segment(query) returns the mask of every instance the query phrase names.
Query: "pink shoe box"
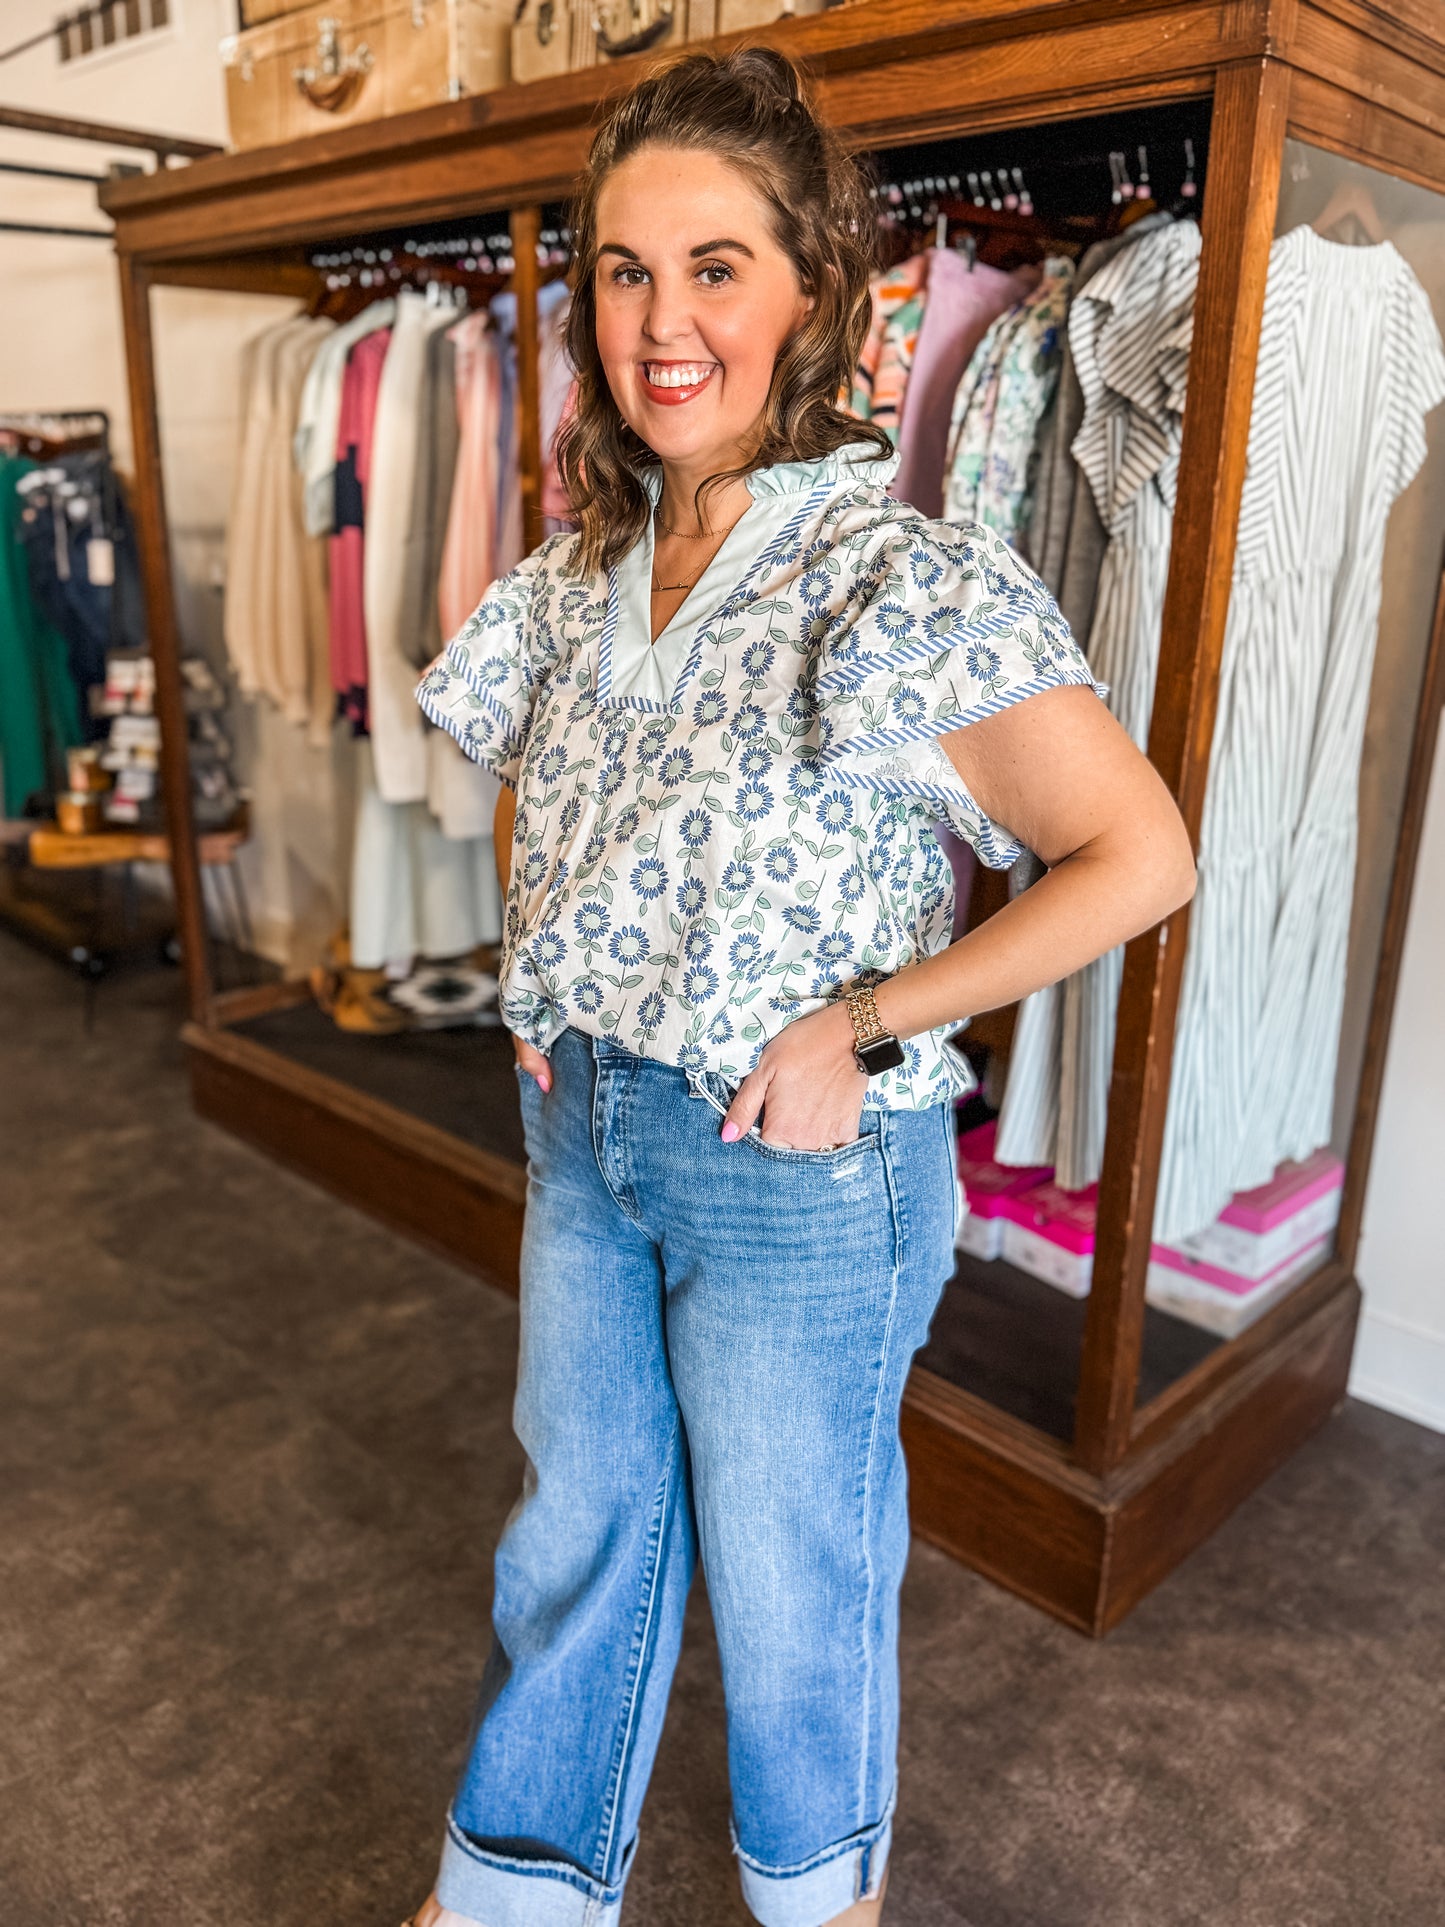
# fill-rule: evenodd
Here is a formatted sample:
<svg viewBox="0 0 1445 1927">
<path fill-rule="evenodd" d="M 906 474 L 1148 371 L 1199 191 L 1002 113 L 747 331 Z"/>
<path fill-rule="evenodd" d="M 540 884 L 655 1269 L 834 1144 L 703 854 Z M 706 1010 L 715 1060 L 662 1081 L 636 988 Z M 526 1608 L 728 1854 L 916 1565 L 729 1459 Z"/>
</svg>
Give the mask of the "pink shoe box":
<svg viewBox="0 0 1445 1927">
<path fill-rule="evenodd" d="M 962 1196 L 963 1210 L 956 1242 L 958 1248 L 981 1260 L 994 1260 L 1002 1254 L 1004 1230 L 1002 1207 L 1005 1198 L 1052 1176 L 1051 1167 L 1017 1167 L 1000 1165 L 994 1159 L 997 1131 L 996 1122 L 990 1121 L 960 1136 L 958 1143 L 957 1177 Z"/>
<path fill-rule="evenodd" d="M 1097 1201 L 1097 1185 L 1078 1192 L 1066 1192 L 1049 1180 L 1003 1198 L 1003 1258 L 1074 1297 L 1086 1297 L 1091 1287 Z"/>
<path fill-rule="evenodd" d="M 1226 1339 L 1237 1336 L 1312 1273 L 1329 1254 L 1333 1241 L 1333 1227 L 1303 1250 L 1294 1253 L 1263 1278 L 1255 1279 L 1189 1257 L 1183 1250 L 1155 1245 L 1147 1272 L 1146 1299 L 1155 1306 Z"/>
<path fill-rule="evenodd" d="M 1332 1153 L 1322 1150 L 1300 1163 L 1283 1163 L 1266 1184 L 1235 1196 L 1213 1224 L 1178 1243 L 1177 1250 L 1183 1257 L 1254 1283 L 1271 1278 L 1285 1264 L 1335 1230 L 1340 1212 L 1344 1167 Z M 1150 1258 L 1171 1265 L 1170 1247 L 1155 1245 Z"/>
</svg>

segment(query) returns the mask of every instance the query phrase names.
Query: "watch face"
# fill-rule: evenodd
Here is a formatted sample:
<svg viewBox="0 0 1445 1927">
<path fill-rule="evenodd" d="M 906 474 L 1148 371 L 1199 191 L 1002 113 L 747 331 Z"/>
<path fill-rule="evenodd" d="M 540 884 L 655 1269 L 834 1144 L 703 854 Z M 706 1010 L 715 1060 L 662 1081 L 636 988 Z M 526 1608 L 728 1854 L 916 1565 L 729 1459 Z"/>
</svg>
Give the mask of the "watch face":
<svg viewBox="0 0 1445 1927">
<path fill-rule="evenodd" d="M 890 1033 L 869 1042 L 855 1047 L 855 1055 L 861 1067 L 871 1076 L 886 1070 L 901 1067 L 905 1061 L 905 1054 L 898 1038 Z"/>
</svg>

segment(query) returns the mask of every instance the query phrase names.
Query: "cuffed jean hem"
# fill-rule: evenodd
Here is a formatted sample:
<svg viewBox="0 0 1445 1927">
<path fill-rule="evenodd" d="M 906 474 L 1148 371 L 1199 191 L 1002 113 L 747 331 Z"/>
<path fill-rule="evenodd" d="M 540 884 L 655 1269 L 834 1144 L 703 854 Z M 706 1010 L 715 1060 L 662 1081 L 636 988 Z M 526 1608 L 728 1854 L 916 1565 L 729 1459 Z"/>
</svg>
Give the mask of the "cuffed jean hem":
<svg viewBox="0 0 1445 1927">
<path fill-rule="evenodd" d="M 883 1819 L 871 1828 L 834 1845 L 795 1867 L 767 1867 L 743 1852 L 729 1823 L 745 1902 L 762 1927 L 821 1927 L 859 1900 L 875 1898 L 880 1889 L 891 1846 L 894 1803 L 891 1799 Z"/>
<path fill-rule="evenodd" d="M 617 1884 L 605 1887 L 568 1862 L 501 1854 L 480 1848 L 459 1828 L 449 1812 L 436 1890 L 441 1905 L 489 1927 L 618 1927 L 625 1884 L 637 1847 L 636 1835 L 626 1850 Z"/>
</svg>

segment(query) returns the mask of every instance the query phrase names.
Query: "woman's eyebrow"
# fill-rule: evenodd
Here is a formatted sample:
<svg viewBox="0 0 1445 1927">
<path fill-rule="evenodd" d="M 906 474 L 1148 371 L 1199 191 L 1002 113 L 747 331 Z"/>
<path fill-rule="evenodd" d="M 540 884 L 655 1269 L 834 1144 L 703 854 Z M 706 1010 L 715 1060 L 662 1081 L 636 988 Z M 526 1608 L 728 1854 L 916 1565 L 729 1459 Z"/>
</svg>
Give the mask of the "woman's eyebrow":
<svg viewBox="0 0 1445 1927">
<path fill-rule="evenodd" d="M 733 249 L 750 259 L 755 259 L 754 252 L 745 244 L 737 240 L 721 238 L 691 248 L 689 252 L 692 259 L 727 249 Z M 635 251 L 620 243 L 608 242 L 598 245 L 597 256 L 611 253 L 620 255 L 631 261 L 641 261 Z"/>
</svg>

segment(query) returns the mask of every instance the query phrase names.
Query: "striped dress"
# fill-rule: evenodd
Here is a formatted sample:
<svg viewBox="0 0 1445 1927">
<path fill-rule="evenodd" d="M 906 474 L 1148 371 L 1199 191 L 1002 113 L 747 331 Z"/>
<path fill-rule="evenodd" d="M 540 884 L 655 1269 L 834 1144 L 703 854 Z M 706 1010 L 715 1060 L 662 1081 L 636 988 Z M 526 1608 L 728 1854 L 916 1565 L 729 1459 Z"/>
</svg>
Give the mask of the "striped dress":
<svg viewBox="0 0 1445 1927">
<path fill-rule="evenodd" d="M 1148 234 L 1106 263 L 1077 294 L 1069 321 L 1069 345 L 1084 398 L 1084 413 L 1072 447 L 1110 540 L 1102 564 L 1086 653 L 1117 718 L 1142 748 L 1147 738 L 1153 695 L 1181 438 L 1189 323 L 1197 279 L 1200 233 L 1192 222 L 1178 222 Z M 1122 950 L 1115 950 L 1068 979 L 1025 1000 L 1018 1017 L 995 1155 L 1006 1164 L 1055 1164 L 1060 1184 L 1078 1189 L 1097 1179 L 1102 1153 Z"/>
<path fill-rule="evenodd" d="M 1170 1241 L 1210 1223 L 1235 1191 L 1266 1181 L 1281 1160 L 1303 1158 L 1332 1137 L 1357 845 L 1360 768 L 1379 622 L 1386 533 L 1391 507 L 1425 460 L 1425 416 L 1445 399 L 1445 355 L 1427 297 L 1405 259 L 1392 245 L 1344 247 L 1301 225 L 1275 242 L 1271 257 L 1210 777 L 1202 822 L 1199 875 L 1181 998 L 1154 1236 Z"/>
</svg>

